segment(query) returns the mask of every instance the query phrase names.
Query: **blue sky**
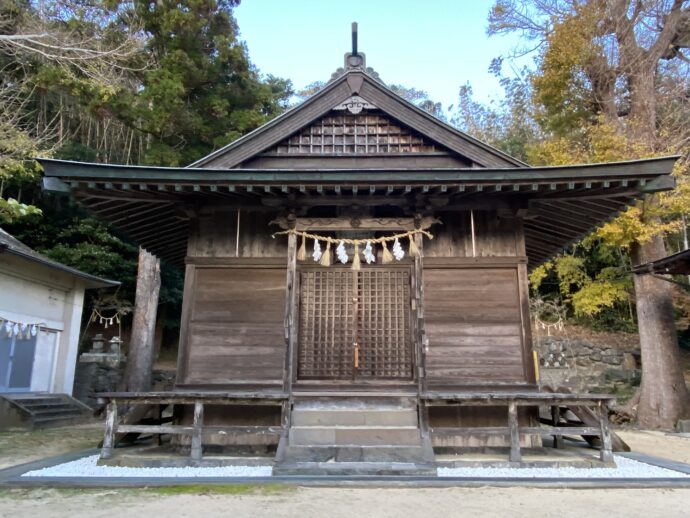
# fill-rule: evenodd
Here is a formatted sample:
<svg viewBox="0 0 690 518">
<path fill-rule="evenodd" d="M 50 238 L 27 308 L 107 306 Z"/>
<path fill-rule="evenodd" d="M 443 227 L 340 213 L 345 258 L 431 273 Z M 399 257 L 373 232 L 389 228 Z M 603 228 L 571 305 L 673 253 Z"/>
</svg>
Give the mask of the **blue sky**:
<svg viewBox="0 0 690 518">
<path fill-rule="evenodd" d="M 382 80 L 389 84 L 399 84 L 427 91 L 435 101 L 442 102 L 445 108 L 457 102 L 457 93 L 460 86 L 468 82 L 472 85 L 477 99 L 485 101 L 501 92 L 498 82 L 487 70 L 492 59 L 508 52 L 517 41 L 515 37 L 487 37 L 488 14 L 494 0 L 346 0 L 243 0 L 235 12 L 241 33 L 239 37 L 247 43 L 251 60 L 262 72 L 291 79 L 297 89 L 317 80 L 328 80 L 334 71 L 343 64 L 343 55 L 351 49 L 351 21 L 359 23 L 359 50 L 366 54 L 367 64 L 378 72 Z M 510 67 L 504 67 L 505 73 L 510 73 Z"/>
</svg>

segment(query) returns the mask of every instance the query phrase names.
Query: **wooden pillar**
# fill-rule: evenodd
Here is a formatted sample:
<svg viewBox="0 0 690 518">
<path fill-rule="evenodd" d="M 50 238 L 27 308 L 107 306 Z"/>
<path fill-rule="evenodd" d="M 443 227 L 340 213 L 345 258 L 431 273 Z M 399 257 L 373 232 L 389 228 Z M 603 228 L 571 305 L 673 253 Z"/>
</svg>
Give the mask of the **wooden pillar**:
<svg viewBox="0 0 690 518">
<path fill-rule="evenodd" d="M 283 390 L 289 394 L 294 377 L 295 347 L 297 335 L 298 319 L 296 312 L 298 284 L 297 271 L 296 267 L 297 263 L 297 254 L 298 240 L 297 236 L 293 234 L 288 234 L 287 261 L 286 299 L 284 328 L 286 345 L 286 351 L 283 375 Z M 294 215 L 291 215 L 290 220 L 291 228 L 294 228 Z"/>
<path fill-rule="evenodd" d="M 105 459 L 112 457 L 116 430 L 118 417 L 117 406 L 117 402 L 115 399 L 111 399 L 107 405 L 107 411 L 105 425 L 105 433 L 100 458 Z"/>
<path fill-rule="evenodd" d="M 510 462 L 521 462 L 521 454 L 519 440 L 519 433 L 518 422 L 517 405 L 514 401 L 510 401 L 508 408 L 508 417 L 510 433 L 510 454 L 509 458 Z"/>
<path fill-rule="evenodd" d="M 203 431 L 204 409 L 203 401 L 196 401 L 194 406 L 193 427 L 191 442 L 191 459 L 197 461 L 202 459 L 202 447 Z"/>
<path fill-rule="evenodd" d="M 131 336 L 128 348 L 128 354 L 123 383 L 122 390 L 134 392 L 150 391 L 154 352 L 154 340 L 161 279 L 160 278 L 160 262 L 158 258 L 140 247 L 139 254 L 136 294 Z"/>
<path fill-rule="evenodd" d="M 612 442 L 608 420 L 608 405 L 604 402 L 600 401 L 598 404 L 598 415 L 601 434 L 601 439 L 600 460 L 605 463 L 609 463 L 613 462 L 612 447 Z"/>
<path fill-rule="evenodd" d="M 552 427 L 558 427 L 560 419 L 560 407 L 557 405 L 551 405 Z M 564 447 L 564 443 L 563 436 L 558 434 L 553 434 L 553 447 L 559 449 Z"/>
</svg>

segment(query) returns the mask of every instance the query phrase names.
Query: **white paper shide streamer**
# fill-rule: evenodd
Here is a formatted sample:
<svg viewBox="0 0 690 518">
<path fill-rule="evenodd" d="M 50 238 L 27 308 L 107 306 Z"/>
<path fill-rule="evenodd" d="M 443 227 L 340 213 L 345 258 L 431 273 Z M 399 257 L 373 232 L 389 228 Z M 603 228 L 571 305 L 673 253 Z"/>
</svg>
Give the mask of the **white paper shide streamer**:
<svg viewBox="0 0 690 518">
<path fill-rule="evenodd" d="M 346 264 L 348 262 L 349 258 L 343 241 L 342 242 L 341 240 L 336 249 L 336 254 L 338 259 L 342 264 Z"/>
<path fill-rule="evenodd" d="M 0 317 L 0 332 L 3 332 L 8 338 L 15 337 L 21 340 L 22 339 L 28 340 L 36 336 L 43 324 L 41 323 L 31 323 L 14 321 Z"/>
<path fill-rule="evenodd" d="M 315 239 L 314 242 L 314 247 L 312 256 L 314 261 L 317 262 L 320 260 L 323 254 L 319 241 Z"/>
<path fill-rule="evenodd" d="M 364 254 L 364 258 L 367 264 L 371 264 L 375 262 L 376 261 L 376 257 L 374 253 L 372 245 L 370 241 L 367 241 L 363 254 Z"/>
<path fill-rule="evenodd" d="M 399 261 L 403 259 L 405 255 L 405 253 L 398 239 L 396 238 L 393 245 L 392 250 L 393 255 L 397 261 Z"/>
</svg>

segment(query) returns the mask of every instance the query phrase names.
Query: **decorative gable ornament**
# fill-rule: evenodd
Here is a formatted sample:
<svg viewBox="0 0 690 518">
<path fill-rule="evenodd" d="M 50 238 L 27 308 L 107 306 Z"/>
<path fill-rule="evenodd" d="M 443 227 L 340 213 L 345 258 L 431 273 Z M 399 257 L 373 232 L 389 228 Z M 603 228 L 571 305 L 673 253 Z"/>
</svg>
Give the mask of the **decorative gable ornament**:
<svg viewBox="0 0 690 518">
<path fill-rule="evenodd" d="M 364 109 L 376 109 L 377 107 L 372 103 L 359 96 L 355 95 L 338 105 L 333 108 L 335 110 L 346 110 L 353 114 L 358 114 Z"/>
</svg>

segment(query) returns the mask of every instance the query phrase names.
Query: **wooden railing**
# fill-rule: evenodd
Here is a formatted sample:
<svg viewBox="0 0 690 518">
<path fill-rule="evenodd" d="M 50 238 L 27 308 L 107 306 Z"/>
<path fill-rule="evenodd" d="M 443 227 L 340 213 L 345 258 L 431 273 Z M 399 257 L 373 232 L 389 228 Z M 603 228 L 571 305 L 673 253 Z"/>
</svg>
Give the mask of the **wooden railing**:
<svg viewBox="0 0 690 518">
<path fill-rule="evenodd" d="M 286 430 L 288 396 L 281 393 L 257 392 L 156 392 L 142 393 L 118 392 L 98 394 L 99 400 L 107 405 L 105 432 L 101 454 L 102 459 L 112 458 L 117 433 L 139 433 L 156 434 L 191 435 L 191 447 L 190 456 L 192 460 L 202 460 L 202 439 L 204 433 L 247 433 L 283 435 Z M 204 406 L 208 405 L 268 405 L 281 407 L 281 426 L 204 426 Z M 174 425 L 165 423 L 153 424 L 136 424 L 120 423 L 118 408 L 122 403 L 130 407 L 137 405 L 155 406 L 172 405 L 194 405 L 193 421 L 191 425 Z"/>
<path fill-rule="evenodd" d="M 522 457 L 519 439 L 521 434 L 532 434 L 554 437 L 554 447 L 560 447 L 563 435 L 597 436 L 601 439 L 600 460 L 605 463 L 613 462 L 611 435 L 608 420 L 608 409 L 615 399 L 611 395 L 530 392 L 426 392 L 421 397 L 421 403 L 424 407 L 435 406 L 507 406 L 507 426 L 487 427 L 430 427 L 429 432 L 434 436 L 496 435 L 510 437 L 510 448 L 509 461 L 520 462 Z M 560 407 L 590 407 L 598 417 L 598 426 L 559 426 Z M 518 422 L 518 410 L 519 406 L 528 407 L 551 406 L 552 426 L 520 426 Z"/>
</svg>

